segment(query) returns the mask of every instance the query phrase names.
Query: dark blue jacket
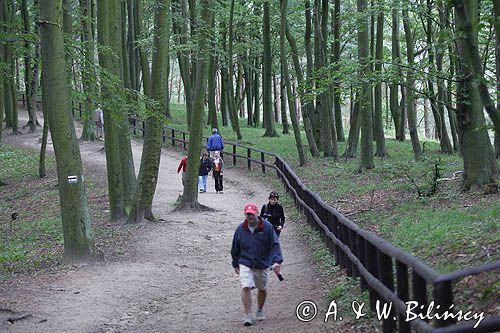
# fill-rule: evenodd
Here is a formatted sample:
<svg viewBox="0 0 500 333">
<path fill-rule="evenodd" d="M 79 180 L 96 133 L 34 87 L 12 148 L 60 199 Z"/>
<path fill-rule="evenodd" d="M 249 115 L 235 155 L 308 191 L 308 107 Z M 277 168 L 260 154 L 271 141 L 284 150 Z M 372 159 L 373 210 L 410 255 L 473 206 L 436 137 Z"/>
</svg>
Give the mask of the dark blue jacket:
<svg viewBox="0 0 500 333">
<path fill-rule="evenodd" d="M 271 224 L 267 221 L 259 217 L 259 223 L 253 234 L 248 227 L 248 223 L 246 220 L 237 227 L 233 239 L 231 251 L 232 261 L 232 266 L 236 268 L 241 264 L 254 269 L 267 269 L 274 263 L 282 264 L 283 260 L 279 240 Z"/>
<path fill-rule="evenodd" d="M 199 176 L 204 176 L 208 175 L 208 173 L 212 168 L 212 163 L 210 159 L 211 158 L 208 158 L 205 160 L 204 161 L 202 157 L 200 161 Z"/>
<path fill-rule="evenodd" d="M 224 148 L 224 146 L 222 138 L 219 134 L 215 133 L 208 138 L 207 146 L 207 150 L 210 151 L 222 151 Z"/>
</svg>

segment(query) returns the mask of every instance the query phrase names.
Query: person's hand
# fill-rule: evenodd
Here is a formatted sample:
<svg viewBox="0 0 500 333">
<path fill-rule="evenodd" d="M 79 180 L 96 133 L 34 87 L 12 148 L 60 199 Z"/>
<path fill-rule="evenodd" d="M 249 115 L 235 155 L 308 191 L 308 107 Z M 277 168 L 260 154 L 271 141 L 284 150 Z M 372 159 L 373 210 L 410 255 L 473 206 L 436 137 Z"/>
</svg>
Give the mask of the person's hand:
<svg viewBox="0 0 500 333">
<path fill-rule="evenodd" d="M 276 275 L 279 275 L 280 273 L 280 264 L 278 263 L 274 263 L 272 266 L 272 270 L 274 271 Z"/>
<path fill-rule="evenodd" d="M 234 270 L 237 275 L 241 274 L 240 273 L 240 268 L 239 267 L 235 267 Z"/>
<path fill-rule="evenodd" d="M 277 227 L 277 230 L 280 231 L 284 228 L 280 225 L 280 226 Z"/>
</svg>

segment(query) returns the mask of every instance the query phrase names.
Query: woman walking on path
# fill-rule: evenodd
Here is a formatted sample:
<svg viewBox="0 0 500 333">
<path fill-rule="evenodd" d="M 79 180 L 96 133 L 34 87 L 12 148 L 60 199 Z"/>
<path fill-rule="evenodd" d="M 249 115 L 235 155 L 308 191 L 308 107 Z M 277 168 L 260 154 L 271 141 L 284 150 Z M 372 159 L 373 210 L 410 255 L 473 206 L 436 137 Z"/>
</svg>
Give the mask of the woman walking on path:
<svg viewBox="0 0 500 333">
<path fill-rule="evenodd" d="M 221 156 L 219 151 L 215 151 L 214 153 L 214 157 L 212 161 L 213 167 L 213 177 L 215 181 L 215 187 L 216 193 L 223 193 L 223 180 L 224 162 Z"/>
<path fill-rule="evenodd" d="M 199 190 L 200 193 L 204 193 L 206 192 L 207 184 L 207 180 L 209 171 L 212 169 L 212 164 L 211 160 L 210 160 L 207 152 L 203 152 L 203 153 L 202 157 L 200 161 L 199 176 L 198 186 Z"/>
<path fill-rule="evenodd" d="M 263 205 L 260 216 L 268 220 L 273 226 L 278 236 L 279 236 L 283 228 L 285 221 L 285 217 L 283 207 L 278 203 L 279 197 L 278 192 L 272 191 L 269 196 L 269 200 L 268 204 Z"/>
</svg>

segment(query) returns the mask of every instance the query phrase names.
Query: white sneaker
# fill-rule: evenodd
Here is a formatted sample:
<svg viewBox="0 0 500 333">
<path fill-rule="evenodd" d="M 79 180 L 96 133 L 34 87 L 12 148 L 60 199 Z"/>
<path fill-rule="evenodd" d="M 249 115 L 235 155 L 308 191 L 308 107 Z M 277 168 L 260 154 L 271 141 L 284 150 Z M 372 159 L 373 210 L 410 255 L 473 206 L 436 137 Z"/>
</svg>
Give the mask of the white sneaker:
<svg viewBox="0 0 500 333">
<path fill-rule="evenodd" d="M 253 318 L 251 314 L 247 314 L 244 320 L 244 326 L 251 326 L 255 323 L 254 322 Z"/>
<path fill-rule="evenodd" d="M 256 313 L 256 320 L 261 321 L 266 319 L 265 314 L 264 316 L 263 310 L 257 310 Z"/>
</svg>

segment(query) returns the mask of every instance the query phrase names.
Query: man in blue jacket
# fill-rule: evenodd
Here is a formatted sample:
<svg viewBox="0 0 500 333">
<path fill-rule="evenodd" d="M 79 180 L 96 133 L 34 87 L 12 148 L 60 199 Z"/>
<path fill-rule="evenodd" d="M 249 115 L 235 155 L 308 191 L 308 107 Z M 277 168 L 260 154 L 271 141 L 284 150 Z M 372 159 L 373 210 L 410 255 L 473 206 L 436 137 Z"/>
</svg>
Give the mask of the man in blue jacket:
<svg viewBox="0 0 500 333">
<path fill-rule="evenodd" d="M 224 146 L 222 138 L 218 133 L 218 132 L 217 128 L 213 128 L 212 131 L 213 134 L 208 138 L 207 146 L 207 150 L 210 154 L 210 158 L 211 158 L 215 157 L 213 155 L 215 151 L 222 151 L 224 148 Z"/>
<path fill-rule="evenodd" d="M 280 247 L 279 240 L 271 224 L 258 216 L 258 207 L 251 203 L 246 205 L 244 209 L 245 219 L 237 228 L 234 235 L 231 249 L 232 265 L 239 278 L 242 290 L 241 297 L 245 313 L 244 325 L 247 326 L 253 325 L 254 321 L 252 313 L 251 295 L 250 291 L 254 288 L 258 288 L 257 299 L 258 306 L 256 313 L 256 320 L 265 320 L 263 309 L 267 294 L 267 288 L 269 273 L 269 266 L 278 276 L 280 273 L 280 266 L 283 260 Z"/>
</svg>

